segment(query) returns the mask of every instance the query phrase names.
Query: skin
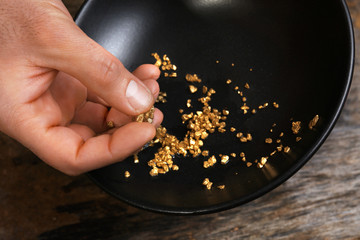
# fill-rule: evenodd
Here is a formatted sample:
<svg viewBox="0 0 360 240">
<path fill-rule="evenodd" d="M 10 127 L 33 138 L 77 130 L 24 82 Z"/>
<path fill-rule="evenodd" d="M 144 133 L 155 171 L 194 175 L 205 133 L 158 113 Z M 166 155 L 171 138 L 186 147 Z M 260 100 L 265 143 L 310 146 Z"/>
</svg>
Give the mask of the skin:
<svg viewBox="0 0 360 240">
<path fill-rule="evenodd" d="M 69 175 L 76 175 L 120 161 L 132 154 L 153 138 L 163 118 L 162 113 L 156 108 L 153 124 L 132 122 L 132 117 L 149 110 L 153 104 L 159 92 L 158 79 L 160 72 L 158 68 L 149 64 L 141 65 L 132 73 L 125 69 L 121 62 L 82 32 L 76 25 L 62 2 L 58 0 L 0 0 L 0 130 L 21 143 L 32 151 L 49 165 Z M 147 95 L 135 95 L 130 98 L 126 91 L 130 81 L 135 81 Z M 106 124 L 107 120 L 114 122 L 115 128 L 109 129 Z M 142 98 L 141 104 L 131 104 L 136 103 Z"/>
</svg>

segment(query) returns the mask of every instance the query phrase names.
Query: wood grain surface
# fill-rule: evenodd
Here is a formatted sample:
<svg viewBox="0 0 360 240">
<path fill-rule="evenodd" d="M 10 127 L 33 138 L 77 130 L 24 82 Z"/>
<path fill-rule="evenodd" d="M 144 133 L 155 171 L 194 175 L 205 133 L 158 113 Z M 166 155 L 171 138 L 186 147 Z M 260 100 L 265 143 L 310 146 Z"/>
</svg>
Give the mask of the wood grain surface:
<svg viewBox="0 0 360 240">
<path fill-rule="evenodd" d="M 0 138 L 0 239 L 109 239 L 130 239 L 151 240 L 160 239 L 201 240 L 224 239 L 230 240 L 243 239 L 360 239 L 360 86 L 359 49 L 356 48 L 356 63 L 352 87 L 346 104 L 338 123 L 325 143 L 312 159 L 294 176 L 279 187 L 259 199 L 239 207 L 218 213 L 199 216 L 172 216 L 153 213 L 131 207 L 107 195 L 84 176 L 68 177 L 47 166 L 29 151 L 13 140 L 1 133 Z M 356 41 L 360 41 L 360 0 L 347 0 L 353 18 Z M 83 0 L 66 0 L 64 2 L 74 16 Z"/>
</svg>

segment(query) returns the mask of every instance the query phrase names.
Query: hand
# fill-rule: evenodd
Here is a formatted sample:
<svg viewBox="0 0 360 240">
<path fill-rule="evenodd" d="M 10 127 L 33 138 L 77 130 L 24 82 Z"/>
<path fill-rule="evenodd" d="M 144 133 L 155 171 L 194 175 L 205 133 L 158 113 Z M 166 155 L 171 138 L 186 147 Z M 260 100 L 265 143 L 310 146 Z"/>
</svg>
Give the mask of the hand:
<svg viewBox="0 0 360 240">
<path fill-rule="evenodd" d="M 48 164 L 69 175 L 75 175 L 119 161 L 135 152 L 154 137 L 157 127 L 161 122 L 163 117 L 160 111 L 156 109 L 153 124 L 132 122 L 131 117 L 150 109 L 160 89 L 156 81 L 160 74 L 159 69 L 152 65 L 142 65 L 132 73 L 126 70 L 120 61 L 83 33 L 76 25 L 65 7 L 60 0 L 0 0 L 0 130 L 17 140 L 32 151 Z M 115 128 L 109 130 L 106 125 L 107 120 L 115 123 Z"/>
</svg>

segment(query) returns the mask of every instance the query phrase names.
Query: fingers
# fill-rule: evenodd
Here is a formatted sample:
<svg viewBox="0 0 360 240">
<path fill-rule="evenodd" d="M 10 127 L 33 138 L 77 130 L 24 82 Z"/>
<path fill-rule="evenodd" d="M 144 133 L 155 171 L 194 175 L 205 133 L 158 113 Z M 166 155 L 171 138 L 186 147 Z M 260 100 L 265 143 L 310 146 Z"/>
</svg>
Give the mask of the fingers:
<svg viewBox="0 0 360 240">
<path fill-rule="evenodd" d="M 111 109 L 113 110 L 110 110 L 106 119 L 107 122 L 111 122 L 114 126 L 115 127 L 120 127 L 133 121 L 133 119 L 132 117 L 115 110 Z M 152 124 L 155 128 L 159 127 L 161 123 L 163 120 L 163 116 L 162 112 L 158 109 L 155 108 L 154 114 L 154 118 Z"/>
<path fill-rule="evenodd" d="M 58 19 L 56 14 L 54 18 L 48 20 L 44 27 L 47 33 L 40 36 L 41 47 L 36 48 L 40 53 L 40 57 L 36 59 L 37 63 L 49 67 L 65 72 L 78 79 L 92 92 L 116 109 L 129 115 L 136 115 L 149 110 L 154 103 L 154 98 L 149 89 L 134 75 L 127 70 L 119 60 L 86 35 L 83 31 L 78 28 L 71 18 L 58 17 Z M 145 70 L 139 70 L 139 75 L 145 74 L 144 72 L 150 71 L 155 77 L 158 70 L 156 66 L 147 65 Z"/>
<path fill-rule="evenodd" d="M 94 132 L 99 133 L 103 132 L 106 128 L 105 129 L 105 124 L 104 122 L 108 113 L 108 109 L 104 106 L 101 104 L 96 103 L 88 101 L 77 111 L 72 121 L 72 123 L 76 123 L 84 125 L 90 127 Z"/>
<path fill-rule="evenodd" d="M 78 110 L 72 122 L 74 123 L 83 124 L 90 127 L 94 131 L 97 133 L 100 133 L 108 129 L 106 125 L 110 122 L 115 127 L 120 127 L 132 121 L 133 121 L 133 117 L 123 113 L 113 108 L 107 111 L 106 104 L 102 99 L 93 94 L 87 98 L 90 102 L 85 104 L 80 108 Z M 160 72 L 156 67 L 153 71 L 152 65 L 148 64 L 145 64 L 138 67 L 133 73 L 138 77 L 139 77 L 152 93 L 155 99 L 156 99 L 159 93 L 159 86 L 156 80 L 158 77 Z M 153 124 L 156 128 L 160 125 L 163 118 L 162 113 L 158 110 L 155 111 Z M 144 78 L 148 78 L 147 80 L 143 80 Z"/>
<path fill-rule="evenodd" d="M 53 127 L 41 133 L 37 133 L 37 137 L 41 139 L 42 144 L 33 146 L 32 151 L 50 165 L 63 172 L 69 175 L 77 175 L 95 169 L 117 162 L 126 158 L 148 142 L 155 136 L 155 129 L 151 124 L 145 123 L 137 123 L 133 122 L 121 127 L 111 134 L 105 134 L 88 138 L 91 134 L 90 130 L 88 131 L 82 127 L 77 126 L 73 126 L 69 128 L 65 127 Z"/>
<path fill-rule="evenodd" d="M 149 88 L 152 93 L 155 99 L 156 99 L 159 93 L 159 86 L 156 80 L 157 80 L 160 74 L 160 70 L 157 68 L 153 68 L 153 66 L 149 64 L 145 64 L 138 67 L 133 73 L 135 75 L 140 79 L 144 81 L 142 82 Z M 107 122 L 111 122 L 115 127 L 119 127 L 132 121 L 132 117 L 129 116 L 113 108 L 109 112 L 106 119 Z M 154 126 L 157 127 L 160 125 L 163 119 L 163 115 L 160 110 L 156 109 L 155 108 L 153 123 Z"/>
<path fill-rule="evenodd" d="M 139 79 L 143 80 L 147 79 L 148 80 L 157 80 L 160 76 L 161 73 L 158 67 L 154 67 L 154 65 L 150 64 L 142 64 L 144 65 L 140 65 L 137 69 L 133 71 L 133 74 L 139 78 Z"/>
</svg>

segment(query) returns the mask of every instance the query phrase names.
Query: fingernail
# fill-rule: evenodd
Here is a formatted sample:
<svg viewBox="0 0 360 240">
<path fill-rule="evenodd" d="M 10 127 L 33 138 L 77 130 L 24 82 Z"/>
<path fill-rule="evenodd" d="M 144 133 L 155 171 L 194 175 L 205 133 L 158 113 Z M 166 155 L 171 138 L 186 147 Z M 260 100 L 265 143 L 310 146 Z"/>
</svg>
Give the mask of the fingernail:
<svg viewBox="0 0 360 240">
<path fill-rule="evenodd" d="M 126 96 L 129 102 L 129 103 L 135 110 L 140 111 L 150 106 L 152 103 L 153 98 L 151 93 L 149 89 L 144 86 L 144 85 L 133 80 L 131 80 L 128 85 L 126 91 Z"/>
</svg>

